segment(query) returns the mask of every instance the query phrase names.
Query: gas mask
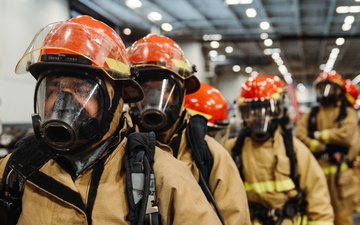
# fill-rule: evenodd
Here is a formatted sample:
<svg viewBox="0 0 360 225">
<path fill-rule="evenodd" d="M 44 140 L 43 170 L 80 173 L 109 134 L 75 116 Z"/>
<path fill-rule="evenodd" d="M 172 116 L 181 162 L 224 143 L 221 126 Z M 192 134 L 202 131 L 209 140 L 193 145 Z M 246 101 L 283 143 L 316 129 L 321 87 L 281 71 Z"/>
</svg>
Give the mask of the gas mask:
<svg viewBox="0 0 360 225">
<path fill-rule="evenodd" d="M 332 82 L 328 82 L 324 81 L 319 83 L 316 85 L 316 90 L 317 100 L 320 104 L 324 106 L 328 106 L 332 104 L 335 105 L 338 100 L 340 100 L 340 99 L 344 92 L 340 86 Z"/>
<path fill-rule="evenodd" d="M 151 80 L 147 79 L 141 79 L 137 80 L 144 92 L 144 99 L 139 102 L 130 104 L 130 115 L 141 130 L 161 132 L 170 128 L 176 121 L 180 113 L 182 103 L 184 94 L 184 91 L 180 84 L 171 76 L 163 76 L 155 78 L 152 75 Z"/>
<path fill-rule="evenodd" d="M 35 114 L 33 114 L 33 125 L 36 136 L 53 149 L 56 153 L 65 154 L 74 154 L 80 152 L 100 138 L 101 134 L 100 128 L 104 113 L 105 97 L 104 84 L 102 85 L 93 78 L 85 75 L 76 76 L 63 75 L 57 71 L 56 73 L 47 75 L 38 80 L 35 96 Z"/>
<path fill-rule="evenodd" d="M 263 142 L 267 140 L 274 135 L 279 123 L 279 118 L 283 115 L 283 111 L 280 106 L 280 101 L 275 100 L 271 99 L 269 100 L 259 100 L 247 102 L 239 106 L 242 118 L 244 120 L 244 124 L 248 129 L 249 135 L 254 141 Z"/>
</svg>

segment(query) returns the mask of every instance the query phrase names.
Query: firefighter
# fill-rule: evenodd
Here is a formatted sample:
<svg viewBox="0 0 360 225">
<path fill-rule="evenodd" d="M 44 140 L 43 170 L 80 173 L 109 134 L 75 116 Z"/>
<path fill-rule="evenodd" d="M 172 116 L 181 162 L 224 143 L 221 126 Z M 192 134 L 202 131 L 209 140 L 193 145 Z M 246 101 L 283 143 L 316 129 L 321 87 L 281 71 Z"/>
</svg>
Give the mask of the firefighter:
<svg viewBox="0 0 360 225">
<path fill-rule="evenodd" d="M 348 104 L 356 110 L 359 110 L 359 106 L 356 101 L 358 98 L 359 94 L 359 90 L 358 86 L 348 79 L 346 79 L 342 82 L 344 82 L 345 96 L 348 103 Z M 360 152 L 358 152 L 358 153 L 355 157 L 354 163 L 354 167 L 355 179 L 358 184 L 354 185 L 358 185 L 360 181 Z M 360 213 L 360 190 L 358 187 L 356 194 L 357 195 L 353 198 L 354 204 L 354 212 L 359 213 Z M 358 145 L 360 148 L 360 143 Z M 360 142 L 360 138 L 358 141 Z"/>
<path fill-rule="evenodd" d="M 195 69 L 186 58 L 184 53 L 178 44 L 166 36 L 155 34 L 149 34 L 133 43 L 128 49 L 128 54 L 131 64 L 136 66 L 139 70 L 139 75 L 136 79 L 143 89 L 145 94 L 144 100 L 130 104 L 130 114 L 139 131 L 149 131 L 153 130 L 156 134 L 157 144 L 162 149 L 181 161 L 187 166 L 201 186 L 205 194 L 224 224 L 230 225 L 235 224 L 249 224 L 250 220 L 244 187 L 232 158 L 220 143 L 206 134 L 206 128 L 207 120 L 200 116 L 191 116 L 184 107 L 185 95 L 193 93 L 199 89 L 200 83 L 194 74 Z"/>
<path fill-rule="evenodd" d="M 335 225 L 352 225 L 353 200 L 356 190 L 354 177 L 353 162 L 359 150 L 359 143 L 358 118 L 355 110 L 349 106 L 345 97 L 344 84 L 343 80 L 340 74 L 334 71 L 320 73 L 314 83 L 318 105 L 311 108 L 310 112 L 304 114 L 298 122 L 296 128 L 296 136 L 310 149 L 320 165 L 327 179 L 327 184 L 330 192 L 331 200 L 335 215 Z"/>
<path fill-rule="evenodd" d="M 227 139 L 229 135 L 230 129 L 228 117 L 228 106 L 227 102 L 219 90 L 212 86 L 201 81 L 199 90 L 193 93 L 185 95 L 185 101 L 184 105 L 187 111 L 192 115 L 201 115 L 207 118 L 207 134 L 217 140 L 220 144 L 225 145 Z"/>
<path fill-rule="evenodd" d="M 123 42 L 117 33 L 107 25 L 89 16 L 80 15 L 65 21 L 55 22 L 44 27 L 37 33 L 24 55 L 17 64 L 16 73 L 30 72 L 37 81 L 35 89 L 35 112 L 33 116 L 34 134 L 18 142 L 17 148 L 5 158 L 0 160 L 0 224 L 16 224 L 20 225 L 39 224 L 115 225 L 122 224 L 159 224 L 169 225 L 198 224 L 222 224 L 209 205 L 199 186 L 186 166 L 156 147 L 152 133 L 131 133 L 131 120 L 129 115 L 122 110 L 124 102 L 140 101 L 143 97 L 143 90 L 133 79 L 136 74 L 136 69 L 130 67 Z"/>
<path fill-rule="evenodd" d="M 325 177 L 315 159 L 307 147 L 292 135 L 292 128 L 288 126 L 288 120 L 284 120 L 284 101 L 282 87 L 273 77 L 257 75 L 248 79 L 242 86 L 237 103 L 244 125 L 234 143 L 226 146 L 233 156 L 244 182 L 249 203 L 252 224 L 276 225 L 301 224 L 333 224 L 333 210 L 330 203 L 330 198 Z"/>
</svg>

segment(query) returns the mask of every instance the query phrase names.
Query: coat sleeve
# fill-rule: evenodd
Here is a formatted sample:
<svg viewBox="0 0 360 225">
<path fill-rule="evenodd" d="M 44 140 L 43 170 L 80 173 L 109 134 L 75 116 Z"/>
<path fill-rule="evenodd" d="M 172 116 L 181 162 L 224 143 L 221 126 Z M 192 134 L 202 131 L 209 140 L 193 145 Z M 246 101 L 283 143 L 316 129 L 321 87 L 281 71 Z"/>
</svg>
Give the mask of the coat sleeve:
<svg viewBox="0 0 360 225">
<path fill-rule="evenodd" d="M 247 198 L 243 182 L 241 178 L 238 170 L 232 158 L 225 148 L 212 138 L 206 135 L 205 139 L 209 147 L 214 159 L 214 163 L 211 172 L 209 181 L 211 190 L 225 220 L 225 224 L 232 225 L 246 225 L 251 224 Z"/>
<path fill-rule="evenodd" d="M 184 163 L 176 159 L 170 154 L 158 148 L 156 150 L 155 157 L 154 170 L 158 203 L 163 225 L 173 225 L 196 224 L 212 224 L 216 225 L 221 223 L 215 212 L 210 205 L 194 177 Z"/>
<path fill-rule="evenodd" d="M 312 139 L 309 137 L 308 136 L 308 121 L 310 114 L 308 113 L 304 114 L 303 114 L 301 118 L 299 120 L 296 125 L 295 136 L 307 146 L 309 147 Z"/>
<path fill-rule="evenodd" d="M 325 224 L 333 224 L 334 215 L 330 200 L 330 195 L 328 189 L 327 182 L 324 174 L 321 168 L 312 154 L 306 146 L 298 140 L 299 139 L 294 138 L 294 148 L 296 152 L 297 157 L 300 180 L 299 179 L 300 187 L 304 192 L 307 203 L 306 211 L 309 221 L 316 222 L 322 222 Z"/>
<path fill-rule="evenodd" d="M 358 118 L 355 110 L 349 107 L 347 107 L 347 116 L 342 122 L 340 127 L 336 125 L 331 128 L 322 130 L 320 138 L 324 143 L 329 144 L 327 143 L 342 145 L 347 147 L 351 147 L 350 146 L 353 141 L 353 139 L 358 138 L 357 134 L 358 132 Z"/>
</svg>

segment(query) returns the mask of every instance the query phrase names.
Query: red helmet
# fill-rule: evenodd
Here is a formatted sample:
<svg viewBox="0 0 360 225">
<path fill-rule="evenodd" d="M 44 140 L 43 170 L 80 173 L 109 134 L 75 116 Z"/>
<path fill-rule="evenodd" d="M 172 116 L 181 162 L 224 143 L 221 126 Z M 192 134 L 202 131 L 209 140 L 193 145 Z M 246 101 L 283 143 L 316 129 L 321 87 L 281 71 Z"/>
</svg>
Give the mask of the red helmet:
<svg viewBox="0 0 360 225">
<path fill-rule="evenodd" d="M 96 20 L 89 16 L 80 15 L 72 18 L 66 21 L 57 22 L 48 25 L 39 31 L 35 36 L 32 42 L 23 56 L 19 61 L 14 72 L 18 74 L 29 72 L 37 79 L 42 71 L 55 67 L 80 68 L 84 70 L 96 72 L 102 72 L 110 78 L 114 80 L 118 80 L 124 83 L 123 94 L 122 96 L 125 102 L 134 102 L 142 99 L 143 95 L 142 89 L 133 79 L 131 67 L 126 54 L 126 50 L 122 40 L 115 31 L 103 22 Z"/>
<path fill-rule="evenodd" d="M 273 99 L 277 100 L 280 98 L 280 94 L 284 87 L 282 82 L 280 81 L 282 80 L 276 79 L 279 77 L 272 75 L 257 75 L 257 76 L 249 78 L 242 86 L 240 96 L 238 100 L 238 103 L 242 104 L 242 103 L 250 101 L 258 100 L 263 99 Z"/>
<path fill-rule="evenodd" d="M 343 87 L 344 84 L 343 83 L 342 76 L 338 73 L 334 71 L 330 71 L 332 72 L 324 72 L 320 73 L 315 81 L 315 85 L 316 85 L 321 82 L 325 81 L 330 82 L 332 82 L 340 86 L 341 87 Z"/>
<path fill-rule="evenodd" d="M 219 90 L 208 84 L 201 82 L 199 90 L 191 94 L 186 95 L 185 100 L 185 106 L 191 114 L 200 114 L 204 116 L 208 119 L 208 126 L 213 127 L 223 127 L 228 125 L 228 118 L 227 103 L 222 95 Z"/>
<path fill-rule="evenodd" d="M 284 110 L 284 105 L 281 91 L 283 87 L 281 82 L 275 81 L 275 76 L 271 75 L 257 75 L 257 76 L 249 78 L 242 86 L 240 97 L 237 102 L 245 126 L 249 129 L 250 135 L 253 140 L 263 142 L 273 135 L 278 126 L 279 119 L 283 116 Z"/>
<path fill-rule="evenodd" d="M 347 101 L 348 102 L 350 106 L 355 107 L 356 101 L 358 97 L 359 93 L 359 89 L 357 85 L 352 82 L 351 80 L 347 79 L 343 81 L 344 83 L 345 94 Z"/>
<path fill-rule="evenodd" d="M 131 46 L 127 49 L 129 59 L 132 64 L 137 66 L 140 70 L 153 68 L 155 70 L 165 70 L 169 71 L 185 82 L 185 88 L 187 94 L 194 92 L 199 89 L 200 83 L 196 76 L 194 76 L 195 69 L 189 62 L 185 57 L 184 53 L 178 44 L 171 39 L 167 37 L 161 35 L 155 34 L 150 34 L 138 40 Z"/>
</svg>

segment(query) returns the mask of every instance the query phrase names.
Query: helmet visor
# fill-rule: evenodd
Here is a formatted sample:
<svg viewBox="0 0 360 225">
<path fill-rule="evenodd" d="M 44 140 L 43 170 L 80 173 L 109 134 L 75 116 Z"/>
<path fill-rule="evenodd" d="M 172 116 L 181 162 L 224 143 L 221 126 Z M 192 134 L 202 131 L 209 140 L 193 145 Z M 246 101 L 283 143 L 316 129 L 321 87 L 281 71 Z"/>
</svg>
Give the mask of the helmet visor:
<svg viewBox="0 0 360 225">
<path fill-rule="evenodd" d="M 99 125 L 103 117 L 104 105 L 104 91 L 100 84 L 92 78 L 88 76 L 71 76 L 58 72 L 53 74 L 49 74 L 39 81 L 35 94 L 36 101 L 35 110 L 41 118 L 41 128 L 45 141 L 51 146 L 55 148 L 64 149 L 81 143 L 88 139 L 91 139 L 89 131 L 85 129 L 90 123 Z"/>
<path fill-rule="evenodd" d="M 91 27 L 81 23 L 65 21 L 50 24 L 39 30 L 32 41 L 24 54 L 17 64 L 15 70 L 16 74 L 22 74 L 29 71 L 29 66 L 41 61 L 52 62 L 58 62 L 73 63 L 96 66 L 103 70 L 109 77 L 115 80 L 126 80 L 130 79 L 130 63 L 126 57 L 125 48 L 121 49 L 121 43 L 116 43 L 114 39 L 98 28 Z"/>
<path fill-rule="evenodd" d="M 316 85 L 316 93 L 318 98 L 330 99 L 328 100 L 331 101 L 336 101 L 339 96 L 340 96 L 342 92 L 342 88 L 339 85 L 332 82 L 321 82 Z"/>
<path fill-rule="evenodd" d="M 146 75 L 142 75 L 144 79 L 139 79 L 138 81 L 142 88 L 144 92 L 144 99 L 136 103 L 130 104 L 131 108 L 130 107 L 131 112 L 136 112 L 137 116 L 140 121 L 140 125 L 147 130 L 154 130 L 158 131 L 166 128 L 173 125 L 175 121 L 180 113 L 180 108 L 182 104 L 184 92 L 183 88 L 179 82 L 171 76 L 158 75 L 154 75 L 152 80 L 146 79 Z"/>
<path fill-rule="evenodd" d="M 241 116 L 245 123 L 252 131 L 257 132 L 266 132 L 269 130 L 271 121 L 276 118 L 280 118 L 283 112 L 282 112 L 279 101 L 272 99 L 268 100 L 249 101 L 244 103 L 239 106 L 239 111 L 240 109 Z"/>
</svg>

